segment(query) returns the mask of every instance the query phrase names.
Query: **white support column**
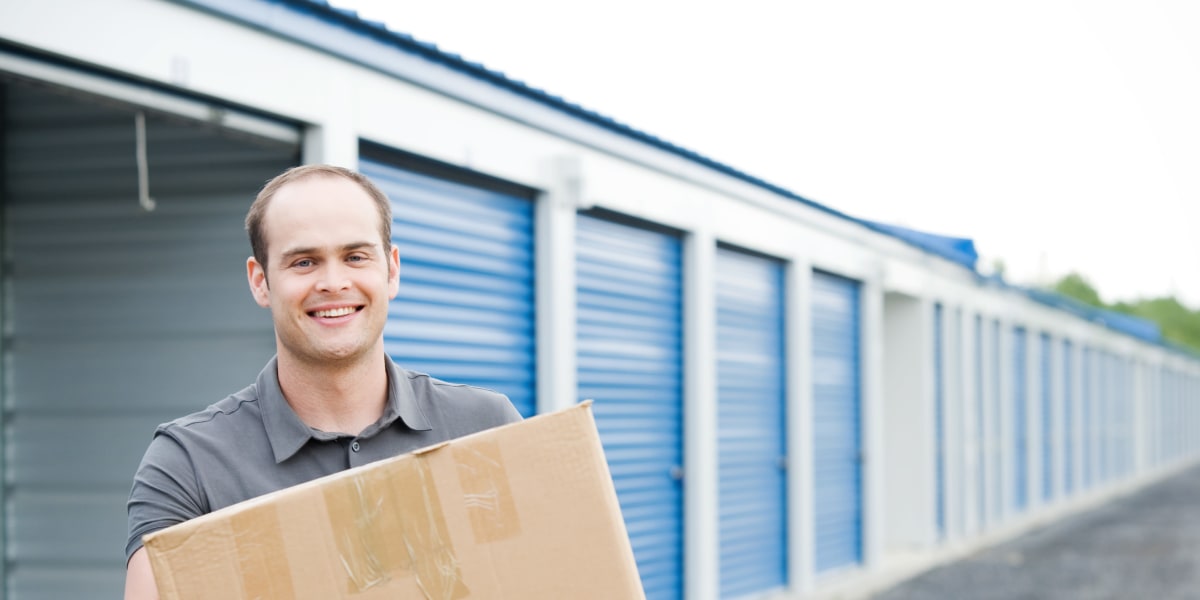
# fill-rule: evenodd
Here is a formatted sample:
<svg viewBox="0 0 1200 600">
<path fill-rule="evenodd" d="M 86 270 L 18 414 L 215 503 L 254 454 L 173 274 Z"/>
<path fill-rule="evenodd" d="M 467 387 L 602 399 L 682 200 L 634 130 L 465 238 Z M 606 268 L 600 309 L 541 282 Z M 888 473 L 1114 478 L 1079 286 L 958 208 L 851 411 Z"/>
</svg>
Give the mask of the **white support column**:
<svg viewBox="0 0 1200 600">
<path fill-rule="evenodd" d="M 981 506 L 983 511 L 979 519 L 979 531 L 986 532 L 994 525 L 993 517 L 996 508 L 997 472 L 994 458 L 999 442 L 996 438 L 995 408 L 996 396 L 994 392 L 996 374 L 993 368 L 995 364 L 992 322 L 985 315 L 981 315 L 981 324 L 978 331 L 980 355 L 977 363 L 980 368 L 975 374 L 983 391 L 982 413 L 976 416 L 983 422 L 982 433 L 979 443 L 983 445 L 983 462 L 980 466 L 984 479 L 983 491 L 984 497 Z"/>
<path fill-rule="evenodd" d="M 883 553 L 886 501 L 885 494 L 884 425 L 882 421 L 884 394 L 882 382 L 884 377 L 883 292 L 879 276 L 863 281 L 862 292 L 862 319 L 861 346 L 864 350 L 862 358 L 861 379 L 863 390 L 862 422 L 863 456 L 863 557 L 864 567 L 869 570 L 876 569 L 880 566 Z"/>
<path fill-rule="evenodd" d="M 788 505 L 788 572 L 792 590 L 806 594 L 813 589 L 815 576 L 814 541 L 813 445 L 812 406 L 813 401 L 811 309 L 812 267 L 806 257 L 793 257 L 786 269 L 786 319 L 787 389 Z"/>
<path fill-rule="evenodd" d="M 1063 499 L 1065 494 L 1064 478 L 1065 472 L 1065 442 L 1067 438 L 1065 430 L 1065 398 L 1063 386 L 1064 381 L 1062 338 L 1051 334 L 1048 350 L 1050 354 L 1049 366 L 1051 413 L 1052 430 L 1050 440 L 1043 443 L 1050 443 L 1052 461 L 1051 492 L 1054 503 Z"/>
<path fill-rule="evenodd" d="M 972 312 L 964 308 L 960 313 L 961 330 L 962 366 L 961 376 L 963 395 L 963 417 L 962 421 L 964 446 L 963 452 L 964 468 L 963 507 L 964 513 L 964 535 L 969 537 L 980 531 L 983 517 L 979 509 L 981 499 L 979 481 L 982 474 L 983 465 L 980 459 L 980 451 L 983 445 L 979 424 L 981 419 L 977 379 L 981 375 L 976 371 L 980 362 L 976 353 L 979 346 L 976 340 L 975 318 Z"/>
<path fill-rule="evenodd" d="M 330 92 L 326 96 L 327 105 L 321 115 L 321 120 L 306 127 L 302 147 L 302 164 L 328 164 L 358 170 L 359 154 L 359 134 L 355 119 L 356 113 L 354 103 L 344 90 L 350 88 L 344 81 L 321 81 L 322 87 Z"/>
<path fill-rule="evenodd" d="M 937 398 L 938 374 L 945 372 L 935 364 L 935 344 L 942 343 L 942 360 L 945 354 L 944 335 L 944 322 L 942 329 L 943 335 L 939 341 L 935 335 L 935 300 L 925 296 L 920 302 L 920 343 L 916 350 L 922 355 L 920 380 L 921 396 L 921 412 L 924 423 L 929 424 L 928 434 L 920 436 L 913 442 L 922 446 L 923 467 L 926 477 L 916 480 L 925 483 L 927 501 L 923 505 L 922 513 L 913 516 L 924 524 L 927 531 L 926 542 L 931 547 L 941 543 L 937 512 L 938 496 L 941 492 L 938 486 L 938 469 L 942 467 L 944 476 L 944 461 L 940 466 L 938 461 L 943 460 L 946 454 L 945 441 L 945 421 L 938 423 Z M 938 427 L 942 429 L 942 453 L 938 453 Z M 944 410 L 940 418 L 944 419 Z"/>
<path fill-rule="evenodd" d="M 1139 359 L 1132 363 L 1133 395 L 1133 421 L 1132 428 L 1134 455 L 1131 476 L 1137 477 L 1144 473 L 1147 461 L 1146 434 L 1148 419 L 1148 395 L 1146 391 L 1145 363 Z"/>
<path fill-rule="evenodd" d="M 358 150 L 359 138 L 350 116 L 350 109 L 341 112 L 332 111 L 327 115 L 328 119 L 320 124 L 306 127 L 302 147 L 302 164 L 329 164 L 357 170 L 359 155 Z"/>
<path fill-rule="evenodd" d="M 1042 460 L 1041 433 L 1042 409 L 1040 389 L 1040 332 L 1027 325 L 1025 339 L 1025 423 L 1019 425 L 1025 426 L 1026 452 L 1026 513 L 1030 514 L 1039 508 L 1042 503 L 1041 486 Z"/>
<path fill-rule="evenodd" d="M 1070 372 L 1070 391 L 1074 397 L 1072 402 L 1073 412 L 1070 424 L 1074 430 L 1072 454 L 1074 461 L 1072 472 L 1074 479 L 1072 486 L 1077 494 L 1084 491 L 1084 471 L 1087 467 L 1088 446 L 1087 441 L 1087 425 L 1084 421 L 1084 403 L 1086 399 L 1084 395 L 1084 342 L 1077 340 L 1070 343 L 1070 364 L 1072 368 Z"/>
<path fill-rule="evenodd" d="M 577 208 L 582 202 L 583 186 L 581 166 L 577 158 L 564 156 L 547 160 L 542 168 L 545 193 L 538 199 L 535 212 L 535 264 L 537 384 L 538 413 L 552 412 L 571 406 L 582 399 L 578 398 L 577 375 L 575 233 Z"/>
<path fill-rule="evenodd" d="M 715 600 L 719 591 L 719 543 L 717 423 L 715 255 L 716 245 L 712 231 L 704 225 L 686 236 L 684 263 L 684 354 L 685 366 L 684 439 L 685 483 L 684 487 L 685 545 L 685 599 L 690 600 Z"/>
<path fill-rule="evenodd" d="M 961 480 L 959 473 L 961 454 L 959 418 L 961 398 L 958 387 L 959 378 L 957 372 L 960 362 L 957 353 L 958 337 L 957 308 L 943 301 L 942 307 L 941 346 L 941 364 L 942 410 L 941 418 L 942 442 L 941 464 L 944 490 L 943 508 L 945 542 L 955 541 L 961 536 L 960 523 Z"/>
<path fill-rule="evenodd" d="M 950 347 L 952 368 L 950 393 L 953 398 L 950 414 L 953 423 L 951 428 L 953 477 L 954 484 L 952 488 L 953 526 L 954 538 L 961 539 L 967 536 L 971 493 L 970 464 L 970 413 L 972 404 L 966 383 L 966 373 L 967 367 L 965 313 L 961 305 L 955 305 L 950 315 L 952 341 Z"/>
<path fill-rule="evenodd" d="M 1014 343 L 1012 322 L 1002 318 L 999 333 L 999 386 L 1000 394 L 998 399 L 1001 421 L 999 445 L 998 449 L 1001 455 L 1001 467 L 998 482 L 1000 489 L 1000 513 L 1002 521 L 1010 519 L 1015 512 L 1013 501 L 1015 492 L 1013 485 L 1016 470 L 1015 461 L 1015 448 L 1013 442 L 1015 433 L 1014 396 Z"/>
</svg>

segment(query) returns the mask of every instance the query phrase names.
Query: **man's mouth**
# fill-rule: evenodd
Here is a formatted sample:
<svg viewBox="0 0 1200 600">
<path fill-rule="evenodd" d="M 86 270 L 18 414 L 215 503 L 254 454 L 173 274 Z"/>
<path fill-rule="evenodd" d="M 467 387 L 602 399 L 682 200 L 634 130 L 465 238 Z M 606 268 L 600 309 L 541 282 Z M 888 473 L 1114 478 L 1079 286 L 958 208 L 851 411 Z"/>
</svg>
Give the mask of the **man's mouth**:
<svg viewBox="0 0 1200 600">
<path fill-rule="evenodd" d="M 341 307 L 308 312 L 308 315 L 319 318 L 334 318 L 349 315 L 361 309 L 361 307 L 349 306 Z"/>
</svg>

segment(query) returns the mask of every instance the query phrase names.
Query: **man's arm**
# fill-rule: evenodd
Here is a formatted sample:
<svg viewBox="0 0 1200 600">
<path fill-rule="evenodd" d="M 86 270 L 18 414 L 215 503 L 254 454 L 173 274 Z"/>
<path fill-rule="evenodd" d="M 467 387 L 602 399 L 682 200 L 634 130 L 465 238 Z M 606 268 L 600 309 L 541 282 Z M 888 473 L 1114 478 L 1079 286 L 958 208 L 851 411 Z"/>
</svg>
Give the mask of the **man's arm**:
<svg viewBox="0 0 1200 600">
<path fill-rule="evenodd" d="M 133 553 L 128 564 L 124 596 L 124 600 L 158 600 L 159 597 L 150 563 L 144 546 Z"/>
<path fill-rule="evenodd" d="M 159 596 L 147 552 L 140 541 L 144 535 L 190 519 L 207 512 L 198 502 L 199 494 L 190 458 L 179 441 L 160 429 L 153 438 L 136 473 L 127 506 L 129 519 L 129 535 L 126 546 L 127 566 L 125 593 L 125 600 L 158 600 Z"/>
</svg>

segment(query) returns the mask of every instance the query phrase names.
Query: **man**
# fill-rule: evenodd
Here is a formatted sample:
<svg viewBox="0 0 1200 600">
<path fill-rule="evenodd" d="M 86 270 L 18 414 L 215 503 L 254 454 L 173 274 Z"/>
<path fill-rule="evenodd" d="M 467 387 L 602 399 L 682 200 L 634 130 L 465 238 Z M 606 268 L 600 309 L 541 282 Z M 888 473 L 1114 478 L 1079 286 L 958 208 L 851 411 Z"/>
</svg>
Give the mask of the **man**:
<svg viewBox="0 0 1200 600">
<path fill-rule="evenodd" d="M 126 599 L 158 598 L 141 536 L 234 503 L 336 472 L 521 418 L 504 395 L 473 387 L 449 384 L 396 366 L 384 352 L 382 331 L 399 284 L 399 253 L 391 243 L 391 209 L 385 194 L 364 176 L 339 167 L 315 165 L 292 168 L 268 182 L 255 200 L 245 221 L 254 255 L 247 259 L 247 276 L 254 301 L 272 312 L 277 352 L 252 385 L 195 414 L 159 426 L 137 472 L 129 500 Z"/>
</svg>

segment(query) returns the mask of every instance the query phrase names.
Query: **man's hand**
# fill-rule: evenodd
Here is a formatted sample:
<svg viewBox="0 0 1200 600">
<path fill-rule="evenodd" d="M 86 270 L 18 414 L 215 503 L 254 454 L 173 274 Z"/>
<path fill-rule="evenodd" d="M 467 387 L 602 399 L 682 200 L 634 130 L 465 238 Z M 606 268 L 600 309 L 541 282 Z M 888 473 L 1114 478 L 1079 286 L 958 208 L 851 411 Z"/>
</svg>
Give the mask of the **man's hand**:
<svg viewBox="0 0 1200 600">
<path fill-rule="evenodd" d="M 144 547 L 138 549 L 131 557 L 127 566 L 127 573 L 124 597 L 125 600 L 159 600 L 153 573 Z"/>
</svg>

